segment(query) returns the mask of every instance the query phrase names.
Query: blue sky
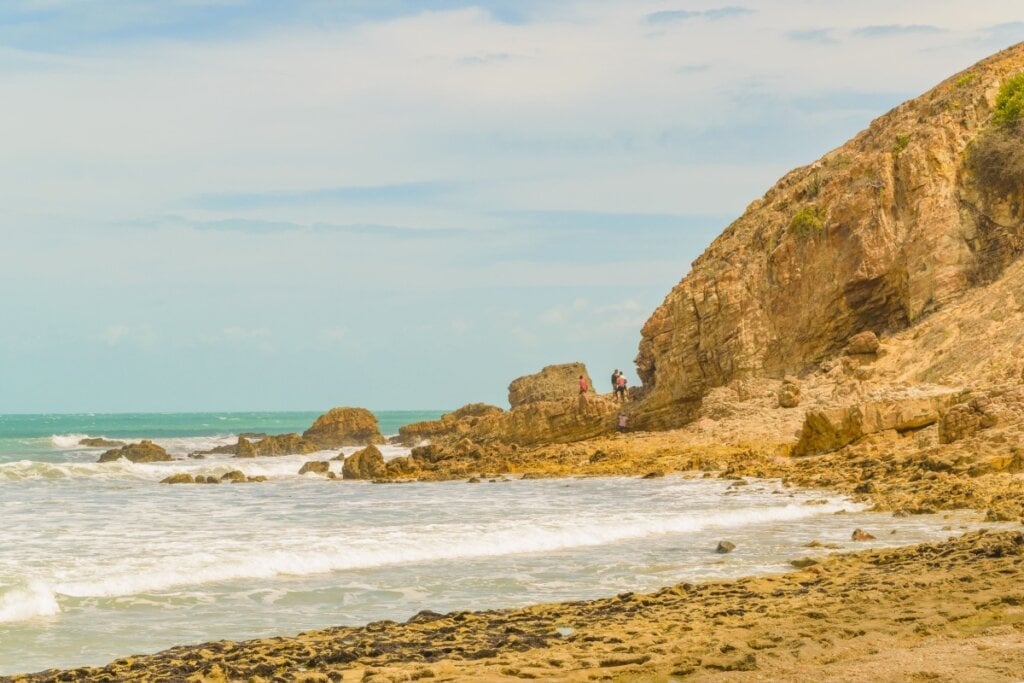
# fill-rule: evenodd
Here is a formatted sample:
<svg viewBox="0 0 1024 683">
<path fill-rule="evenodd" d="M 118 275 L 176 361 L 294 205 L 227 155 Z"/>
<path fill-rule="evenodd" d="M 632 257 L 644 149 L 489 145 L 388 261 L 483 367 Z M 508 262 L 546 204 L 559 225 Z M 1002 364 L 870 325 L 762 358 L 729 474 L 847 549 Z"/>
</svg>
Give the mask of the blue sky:
<svg viewBox="0 0 1024 683">
<path fill-rule="evenodd" d="M 782 174 L 835 148 L 891 107 L 1024 36 L 1018 1 L 870 0 L 846 4 L 830 0 L 537 2 L 261 0 L 8 0 L 0 5 L 1 238 L 0 412 L 311 409 L 353 404 L 378 409 L 452 408 L 475 400 L 505 405 L 507 383 L 551 363 L 584 361 L 596 379 L 622 367 L 632 381 L 640 326 L 707 244 Z"/>
</svg>

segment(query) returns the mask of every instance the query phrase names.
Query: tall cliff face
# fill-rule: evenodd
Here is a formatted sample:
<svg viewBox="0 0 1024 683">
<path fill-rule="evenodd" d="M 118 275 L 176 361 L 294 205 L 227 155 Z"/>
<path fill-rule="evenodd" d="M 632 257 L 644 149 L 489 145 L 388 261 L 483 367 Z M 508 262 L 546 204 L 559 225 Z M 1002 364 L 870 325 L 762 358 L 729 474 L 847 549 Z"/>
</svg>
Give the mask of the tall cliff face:
<svg viewBox="0 0 1024 683">
<path fill-rule="evenodd" d="M 678 426 L 692 420 L 707 390 L 740 379 L 801 374 L 840 349 L 851 335 L 868 329 L 880 334 L 908 327 L 973 287 L 994 281 L 1024 249 L 1024 183 L 1006 181 L 1006 174 L 979 166 L 978 142 L 992 129 L 992 114 L 1001 85 L 1024 69 L 1023 43 L 991 57 L 877 119 L 852 140 L 811 165 L 791 171 L 722 233 L 693 264 L 690 273 L 672 290 L 644 326 L 636 364 L 646 392 L 637 423 L 650 429 Z M 1012 160 L 1024 163 L 1023 127 L 1004 132 Z"/>
</svg>

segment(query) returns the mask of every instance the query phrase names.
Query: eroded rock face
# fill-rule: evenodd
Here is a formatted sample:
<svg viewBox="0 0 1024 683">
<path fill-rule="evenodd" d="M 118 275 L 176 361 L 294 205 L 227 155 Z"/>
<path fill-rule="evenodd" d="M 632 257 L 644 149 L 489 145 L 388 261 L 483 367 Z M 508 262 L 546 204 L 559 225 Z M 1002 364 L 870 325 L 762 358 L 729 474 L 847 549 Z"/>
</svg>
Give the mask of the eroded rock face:
<svg viewBox="0 0 1024 683">
<path fill-rule="evenodd" d="M 381 435 L 376 417 L 366 408 L 336 407 L 317 418 L 311 427 L 303 433 L 302 438 L 318 446 L 318 449 L 327 449 L 385 443 L 385 439 Z"/>
<path fill-rule="evenodd" d="M 144 440 L 138 443 L 129 444 L 120 448 L 108 450 L 101 455 L 98 462 L 111 462 L 123 457 L 133 462 L 151 462 L 168 461 L 174 459 L 161 447 L 148 440 Z"/>
<path fill-rule="evenodd" d="M 950 444 L 971 436 L 982 430 L 993 427 L 998 423 L 999 411 L 988 396 L 983 395 L 969 397 L 963 402 L 953 406 L 944 414 L 939 424 L 939 442 L 943 444 Z"/>
<path fill-rule="evenodd" d="M 820 454 L 837 450 L 868 435 L 891 430 L 902 432 L 924 428 L 937 422 L 957 397 L 956 392 L 939 390 L 929 395 L 892 396 L 841 407 L 808 411 L 799 440 L 794 449 L 796 455 Z"/>
<path fill-rule="evenodd" d="M 346 458 L 343 464 L 343 479 L 372 480 L 382 478 L 387 475 L 387 470 L 382 453 L 376 446 L 372 445 L 354 453 Z"/>
<path fill-rule="evenodd" d="M 1017 45 L 948 80 L 930 92 L 887 113 L 845 145 L 812 164 L 788 173 L 715 240 L 644 325 L 636 363 L 646 397 L 633 423 L 642 428 L 674 427 L 693 421 L 708 390 L 738 379 L 798 374 L 839 353 L 850 338 L 867 331 L 884 335 L 903 329 L 948 304 L 967 289 L 992 281 L 1021 253 L 1024 236 L 1024 187 L 991 189 L 992 180 L 971 168 L 969 146 L 989 128 L 994 100 L 1001 82 L 1024 69 L 1024 46 Z M 864 367 L 858 380 L 870 378 L 872 370 Z"/>
<path fill-rule="evenodd" d="M 579 393 L 579 379 L 581 375 L 586 379 L 590 394 L 594 392 L 593 384 L 584 363 L 575 363 L 547 366 L 538 373 L 518 378 L 509 384 L 508 395 L 509 403 L 512 409 L 532 403 L 548 401 L 561 401 L 565 399 L 578 397 Z"/>
</svg>

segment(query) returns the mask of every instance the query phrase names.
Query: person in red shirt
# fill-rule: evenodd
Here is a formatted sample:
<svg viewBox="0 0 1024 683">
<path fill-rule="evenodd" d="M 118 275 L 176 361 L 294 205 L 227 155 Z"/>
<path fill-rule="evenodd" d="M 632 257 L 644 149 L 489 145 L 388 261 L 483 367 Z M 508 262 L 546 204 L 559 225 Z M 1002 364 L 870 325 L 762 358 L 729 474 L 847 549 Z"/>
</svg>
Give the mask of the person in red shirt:
<svg viewBox="0 0 1024 683">
<path fill-rule="evenodd" d="M 586 379 L 583 375 L 579 375 L 579 393 L 584 394 L 588 391 L 589 387 L 588 383 Z"/>
</svg>

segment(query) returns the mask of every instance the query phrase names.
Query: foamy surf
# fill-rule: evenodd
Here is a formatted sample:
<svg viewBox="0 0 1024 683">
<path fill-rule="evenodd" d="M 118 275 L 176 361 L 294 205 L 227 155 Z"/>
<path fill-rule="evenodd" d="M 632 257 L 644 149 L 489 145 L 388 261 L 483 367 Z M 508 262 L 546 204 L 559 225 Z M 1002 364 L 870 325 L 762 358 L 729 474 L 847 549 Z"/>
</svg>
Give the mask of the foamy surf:
<svg viewBox="0 0 1024 683">
<path fill-rule="evenodd" d="M 497 520 L 490 523 L 435 525 L 425 528 L 376 532 L 358 537 L 305 537 L 299 545 L 286 539 L 245 548 L 225 549 L 223 541 L 214 549 L 198 552 L 171 544 L 150 543 L 151 552 L 160 552 L 148 562 L 135 559 L 94 567 L 79 565 L 75 574 L 94 573 L 94 578 L 54 583 L 56 593 L 77 597 L 112 597 L 169 590 L 235 580 L 268 579 L 279 576 L 297 577 L 354 569 L 365 569 L 417 563 L 504 557 L 536 553 L 553 553 L 667 534 L 685 535 L 709 529 L 726 530 L 832 514 L 851 505 L 837 502 L 818 506 L 789 505 L 772 508 L 752 508 L 699 516 L 634 515 L 620 522 L 599 517 L 583 523 L 570 519 L 546 522 Z"/>
<path fill-rule="evenodd" d="M 55 434 L 50 437 L 50 441 L 53 447 L 60 450 L 78 449 L 83 448 L 80 444 L 80 441 L 87 438 L 92 438 L 87 434 L 74 433 L 72 434 Z"/>
<path fill-rule="evenodd" d="M 56 596 L 50 588 L 41 582 L 31 582 L 27 585 L 19 588 L 0 588 L 0 623 L 24 621 L 44 617 L 54 616 L 60 613 L 60 608 L 57 602 Z"/>
</svg>

